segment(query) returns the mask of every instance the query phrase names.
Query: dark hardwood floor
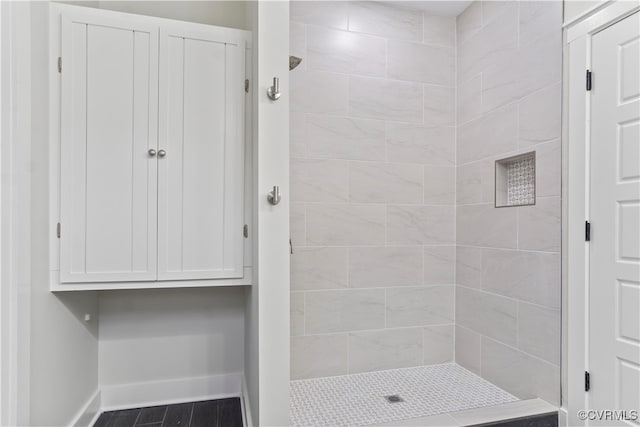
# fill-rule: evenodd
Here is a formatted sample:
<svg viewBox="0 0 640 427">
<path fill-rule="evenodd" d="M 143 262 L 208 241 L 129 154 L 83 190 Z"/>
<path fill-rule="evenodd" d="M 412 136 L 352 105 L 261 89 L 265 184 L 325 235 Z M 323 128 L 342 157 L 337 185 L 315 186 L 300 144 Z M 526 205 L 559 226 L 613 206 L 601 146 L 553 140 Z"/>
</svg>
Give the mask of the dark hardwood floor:
<svg viewBox="0 0 640 427">
<path fill-rule="evenodd" d="M 243 427 L 241 410 L 240 398 L 224 399 L 160 406 L 106 412 L 101 415 L 93 427 L 220 427 Z"/>
</svg>

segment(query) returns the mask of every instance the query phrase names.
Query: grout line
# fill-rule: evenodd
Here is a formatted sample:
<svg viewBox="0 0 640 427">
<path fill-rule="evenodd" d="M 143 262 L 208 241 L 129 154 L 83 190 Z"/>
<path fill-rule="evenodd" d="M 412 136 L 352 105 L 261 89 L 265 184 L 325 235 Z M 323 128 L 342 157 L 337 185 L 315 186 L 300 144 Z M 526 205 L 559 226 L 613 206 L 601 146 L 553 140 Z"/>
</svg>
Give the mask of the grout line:
<svg viewBox="0 0 640 427">
<path fill-rule="evenodd" d="M 195 404 L 196 403 L 192 403 L 191 406 L 191 411 L 188 424 L 186 427 L 190 427 L 192 422 L 193 415 Z"/>
<path fill-rule="evenodd" d="M 459 287 L 464 288 L 468 290 L 480 292 L 496 297 L 503 298 L 511 301 L 517 304 L 520 303 L 527 304 L 548 310 L 561 311 L 561 308 L 558 308 L 525 300 L 514 297 L 501 294 L 484 289 L 480 288 L 475 288 L 464 285 L 458 284 L 455 286 Z"/>
<path fill-rule="evenodd" d="M 425 324 L 408 326 L 396 327 L 387 327 L 372 329 L 361 329 L 344 331 L 332 332 L 321 332 L 305 335 L 308 337 L 337 336 L 354 334 L 363 333 L 388 332 L 389 331 L 418 330 L 422 330 L 426 328 L 438 327 L 451 326 L 455 325 L 453 320 L 449 321 L 451 322 L 445 323 Z"/>
</svg>

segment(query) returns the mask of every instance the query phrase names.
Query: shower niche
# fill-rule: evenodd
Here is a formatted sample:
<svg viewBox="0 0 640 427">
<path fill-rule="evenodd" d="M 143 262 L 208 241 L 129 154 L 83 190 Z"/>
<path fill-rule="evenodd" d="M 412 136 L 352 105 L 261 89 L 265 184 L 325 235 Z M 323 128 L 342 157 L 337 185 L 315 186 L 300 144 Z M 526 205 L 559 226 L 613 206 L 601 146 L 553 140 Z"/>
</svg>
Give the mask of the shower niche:
<svg viewBox="0 0 640 427">
<path fill-rule="evenodd" d="M 495 207 L 506 207 L 535 205 L 536 195 L 536 158 L 535 151 L 497 160 L 495 163 Z"/>
</svg>

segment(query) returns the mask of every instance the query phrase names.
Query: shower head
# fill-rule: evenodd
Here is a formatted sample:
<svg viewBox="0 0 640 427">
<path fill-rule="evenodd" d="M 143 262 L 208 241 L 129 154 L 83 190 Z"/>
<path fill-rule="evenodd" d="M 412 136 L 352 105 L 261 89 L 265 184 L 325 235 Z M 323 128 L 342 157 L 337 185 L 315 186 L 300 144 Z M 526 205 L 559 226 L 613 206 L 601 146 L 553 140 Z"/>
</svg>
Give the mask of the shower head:
<svg viewBox="0 0 640 427">
<path fill-rule="evenodd" d="M 290 71 L 294 69 L 301 63 L 302 60 L 303 59 L 295 56 L 289 56 L 289 69 Z"/>
</svg>

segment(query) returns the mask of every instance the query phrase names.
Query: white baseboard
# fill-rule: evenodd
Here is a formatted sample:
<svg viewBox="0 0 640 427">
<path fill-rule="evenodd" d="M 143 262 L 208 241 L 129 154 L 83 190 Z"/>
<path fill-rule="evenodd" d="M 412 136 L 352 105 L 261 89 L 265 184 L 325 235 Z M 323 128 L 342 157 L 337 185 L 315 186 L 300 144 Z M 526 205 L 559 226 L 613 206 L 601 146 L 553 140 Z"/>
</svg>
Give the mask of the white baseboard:
<svg viewBox="0 0 640 427">
<path fill-rule="evenodd" d="M 101 386 L 101 411 L 105 411 L 180 403 L 229 397 L 243 397 L 243 373 L 231 374 L 191 378 L 184 378 L 173 380 L 106 386 Z"/>
<path fill-rule="evenodd" d="M 100 390 L 96 390 L 92 396 L 74 418 L 70 425 L 74 427 L 89 427 L 94 425 L 98 418 L 101 413 L 101 394 Z"/>
<path fill-rule="evenodd" d="M 564 407 L 562 407 L 558 409 L 558 423 L 559 427 L 567 427 L 569 426 L 568 421 L 569 420 L 568 413 L 567 409 Z"/>
</svg>

